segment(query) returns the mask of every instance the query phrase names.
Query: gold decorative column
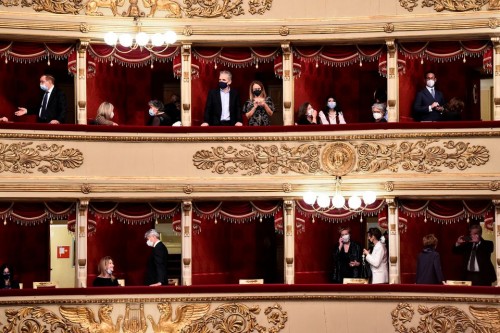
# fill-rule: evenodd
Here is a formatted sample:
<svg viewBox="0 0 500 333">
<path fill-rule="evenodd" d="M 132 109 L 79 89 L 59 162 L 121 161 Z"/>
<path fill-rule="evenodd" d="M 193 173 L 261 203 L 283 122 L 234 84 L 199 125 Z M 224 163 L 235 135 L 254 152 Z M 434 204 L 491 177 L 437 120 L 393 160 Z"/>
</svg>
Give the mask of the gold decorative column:
<svg viewBox="0 0 500 333">
<path fill-rule="evenodd" d="M 494 101 L 493 110 L 493 120 L 500 120 L 500 36 L 491 38 L 494 47 L 493 54 L 493 103 Z"/>
<path fill-rule="evenodd" d="M 182 238 L 181 245 L 182 243 L 182 280 L 181 284 L 187 286 L 192 285 L 192 223 L 192 201 L 182 201 L 182 214 L 181 218 Z"/>
<path fill-rule="evenodd" d="M 399 96 L 399 82 L 397 58 L 398 58 L 397 48 L 394 40 L 386 40 L 387 50 L 387 95 L 388 117 L 389 122 L 399 122 L 399 102 L 398 104 Z"/>
<path fill-rule="evenodd" d="M 495 265 L 497 276 L 497 286 L 500 286 L 500 200 L 493 200 L 493 202 L 495 209 L 494 221 L 495 239 L 495 248 L 496 254 L 495 252 L 496 258 Z"/>
<path fill-rule="evenodd" d="M 292 54 L 290 43 L 282 43 L 281 46 L 283 55 L 283 59 L 282 63 L 283 67 L 283 74 L 282 78 L 283 82 L 283 122 L 285 126 L 294 125 L 294 88 L 293 65 L 293 52 Z"/>
<path fill-rule="evenodd" d="M 181 68 L 182 72 L 181 79 L 181 120 L 182 126 L 191 126 L 191 73 L 191 43 L 183 43 L 181 53 L 182 51 L 181 58 L 182 64 Z"/>
<path fill-rule="evenodd" d="M 89 199 L 80 199 L 77 203 L 76 225 L 75 228 L 75 243 L 76 247 L 75 249 L 77 261 L 76 276 L 76 284 L 75 282 L 77 288 L 87 288 L 87 236 L 88 214 L 88 209 Z"/>
<path fill-rule="evenodd" d="M 87 87 L 86 83 L 87 65 L 87 48 L 89 44 L 89 40 L 80 40 L 78 47 L 77 62 L 77 73 L 74 78 L 75 82 L 75 97 L 76 95 L 77 124 L 87 124 L 87 100 L 86 91 Z"/>
<path fill-rule="evenodd" d="M 388 209 L 389 249 L 389 284 L 396 284 L 400 283 L 400 260 L 399 262 L 400 254 L 399 247 L 400 240 L 399 233 L 397 204 L 395 198 L 387 198 L 386 201 L 388 205 Z"/>
<path fill-rule="evenodd" d="M 284 261 L 285 269 L 285 284 L 294 284 L 294 277 L 295 271 L 294 267 L 295 231 L 295 202 L 292 200 L 284 200 L 284 238 L 285 236 L 284 243 L 285 263 Z"/>
</svg>

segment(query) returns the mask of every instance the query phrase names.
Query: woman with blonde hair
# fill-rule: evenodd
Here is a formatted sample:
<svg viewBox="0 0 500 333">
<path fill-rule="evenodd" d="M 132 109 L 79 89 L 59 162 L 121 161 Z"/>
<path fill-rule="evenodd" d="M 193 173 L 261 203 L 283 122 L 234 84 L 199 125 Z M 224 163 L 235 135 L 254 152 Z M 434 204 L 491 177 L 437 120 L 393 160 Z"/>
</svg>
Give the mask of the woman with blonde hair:
<svg viewBox="0 0 500 333">
<path fill-rule="evenodd" d="M 96 124 L 99 125 L 108 125 L 117 126 L 119 125 L 111 120 L 114 116 L 114 107 L 111 103 L 107 102 L 102 102 L 99 107 L 97 111 L 97 115 L 95 119 Z"/>
<path fill-rule="evenodd" d="M 114 264 L 112 259 L 110 256 L 106 256 L 100 259 L 98 266 L 98 272 L 100 273 L 96 278 L 93 283 L 94 287 L 117 286 L 119 285 L 117 280 L 115 276 L 113 276 Z"/>
<path fill-rule="evenodd" d="M 439 284 L 443 283 L 444 279 L 441 266 L 440 255 L 436 250 L 438 241 L 434 234 L 430 234 L 423 237 L 423 251 L 419 254 L 417 262 L 416 279 L 416 284 Z"/>
</svg>

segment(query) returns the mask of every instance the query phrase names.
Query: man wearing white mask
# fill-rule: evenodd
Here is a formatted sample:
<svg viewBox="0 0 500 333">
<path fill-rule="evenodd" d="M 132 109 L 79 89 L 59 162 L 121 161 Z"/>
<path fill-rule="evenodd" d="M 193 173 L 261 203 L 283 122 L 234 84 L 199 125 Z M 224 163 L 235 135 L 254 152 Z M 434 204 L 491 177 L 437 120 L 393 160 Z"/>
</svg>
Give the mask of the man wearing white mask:
<svg viewBox="0 0 500 333">
<path fill-rule="evenodd" d="M 350 227 L 340 227 L 340 237 L 338 241 L 338 245 L 335 247 L 334 256 L 334 264 L 332 278 L 332 283 L 343 283 L 343 278 L 361 278 L 361 268 L 360 266 L 362 253 L 362 249 L 360 245 L 350 239 Z"/>
<path fill-rule="evenodd" d="M 148 260 L 145 279 L 145 284 L 151 286 L 155 286 L 168 285 L 167 271 L 168 257 L 168 251 L 166 247 L 160 240 L 160 235 L 155 229 L 151 229 L 145 233 L 145 239 L 147 239 L 147 245 L 153 248 L 150 256 Z"/>
<path fill-rule="evenodd" d="M 55 78 L 50 75 L 42 75 L 40 78 L 40 88 L 44 93 L 40 104 L 33 108 L 18 107 L 18 109 L 15 113 L 16 116 L 22 116 L 26 114 L 33 114 L 37 115 L 37 122 L 42 123 L 59 124 L 64 123 L 67 110 L 67 103 L 65 93 L 54 86 L 55 82 Z"/>
<path fill-rule="evenodd" d="M 425 77 L 426 87 L 417 93 L 413 106 L 413 116 L 416 121 L 438 121 L 442 120 L 442 114 L 444 110 L 445 101 L 442 93 L 435 89 L 435 83 L 437 82 L 437 78 L 433 72 L 426 72 Z"/>
</svg>

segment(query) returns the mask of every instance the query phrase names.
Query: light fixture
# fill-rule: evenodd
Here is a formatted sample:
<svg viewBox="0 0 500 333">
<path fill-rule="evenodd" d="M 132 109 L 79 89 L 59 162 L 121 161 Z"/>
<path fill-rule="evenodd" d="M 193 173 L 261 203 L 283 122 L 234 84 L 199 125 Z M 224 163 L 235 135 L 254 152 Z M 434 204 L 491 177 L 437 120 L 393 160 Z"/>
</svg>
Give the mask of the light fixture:
<svg viewBox="0 0 500 333">
<path fill-rule="evenodd" d="M 136 32 L 135 36 L 129 33 L 124 33 L 118 34 L 114 32 L 109 32 L 105 34 L 104 39 L 105 43 L 111 46 L 115 46 L 119 44 L 124 47 L 135 49 L 138 48 L 145 48 L 149 50 L 154 47 L 160 47 L 165 46 L 166 48 L 177 41 L 177 35 L 173 30 L 168 30 L 164 33 L 154 33 L 152 36 L 141 30 L 142 25 L 138 17 L 134 17 L 134 21 L 136 29 Z"/>
<path fill-rule="evenodd" d="M 364 191 L 362 195 L 354 193 L 348 200 L 342 195 L 341 186 L 342 178 L 336 175 L 335 182 L 335 189 L 333 195 L 329 195 L 328 193 L 318 193 L 308 192 L 304 194 L 303 198 L 304 202 L 312 207 L 317 211 L 325 211 L 333 209 L 343 209 L 355 212 L 362 212 L 368 205 L 373 204 L 376 200 L 376 194 L 372 191 Z"/>
</svg>

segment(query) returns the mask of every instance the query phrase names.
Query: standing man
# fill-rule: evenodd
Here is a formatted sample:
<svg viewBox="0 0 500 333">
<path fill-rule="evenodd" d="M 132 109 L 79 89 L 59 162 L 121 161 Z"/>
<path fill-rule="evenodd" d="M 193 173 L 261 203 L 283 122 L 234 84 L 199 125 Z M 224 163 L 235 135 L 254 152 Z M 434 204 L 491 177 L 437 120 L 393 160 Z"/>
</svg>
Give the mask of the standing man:
<svg viewBox="0 0 500 333">
<path fill-rule="evenodd" d="M 219 89 L 210 90 L 207 97 L 204 116 L 204 121 L 200 126 L 242 126 L 242 112 L 240 104 L 240 98 L 238 92 L 235 90 L 230 88 L 232 81 L 232 74 L 228 71 L 225 70 L 220 72 L 219 79 Z"/>
<path fill-rule="evenodd" d="M 168 251 L 166 247 L 160 240 L 160 235 L 155 229 L 151 229 L 145 233 L 145 237 L 147 240 L 147 245 L 153 248 L 150 256 L 148 260 L 146 273 L 145 280 L 145 284 L 151 286 L 155 286 L 168 285 L 167 271 L 168 255 Z"/>
<path fill-rule="evenodd" d="M 470 228 L 470 236 L 460 236 L 457 240 L 453 249 L 454 254 L 455 253 L 463 254 L 464 260 L 463 259 L 464 279 L 472 282 L 472 285 L 477 286 L 491 286 L 493 282 L 497 280 L 495 270 L 490 257 L 494 249 L 493 242 L 482 239 L 482 229 L 480 225 L 472 225 Z"/>
<path fill-rule="evenodd" d="M 37 107 L 28 109 L 24 107 L 19 107 L 15 114 L 17 116 L 22 116 L 26 114 L 36 114 L 38 123 L 44 123 L 57 124 L 64 123 L 67 109 L 67 104 L 65 94 L 54 86 L 55 82 L 55 78 L 50 75 L 42 75 L 40 78 L 40 87 L 44 92 L 41 104 Z"/>
<path fill-rule="evenodd" d="M 442 113 L 444 110 L 445 101 L 442 92 L 435 90 L 435 84 L 437 80 L 435 74 L 432 72 L 426 72 L 425 77 L 426 87 L 417 93 L 413 106 L 413 116 L 416 121 L 438 121 L 442 120 Z"/>
</svg>

